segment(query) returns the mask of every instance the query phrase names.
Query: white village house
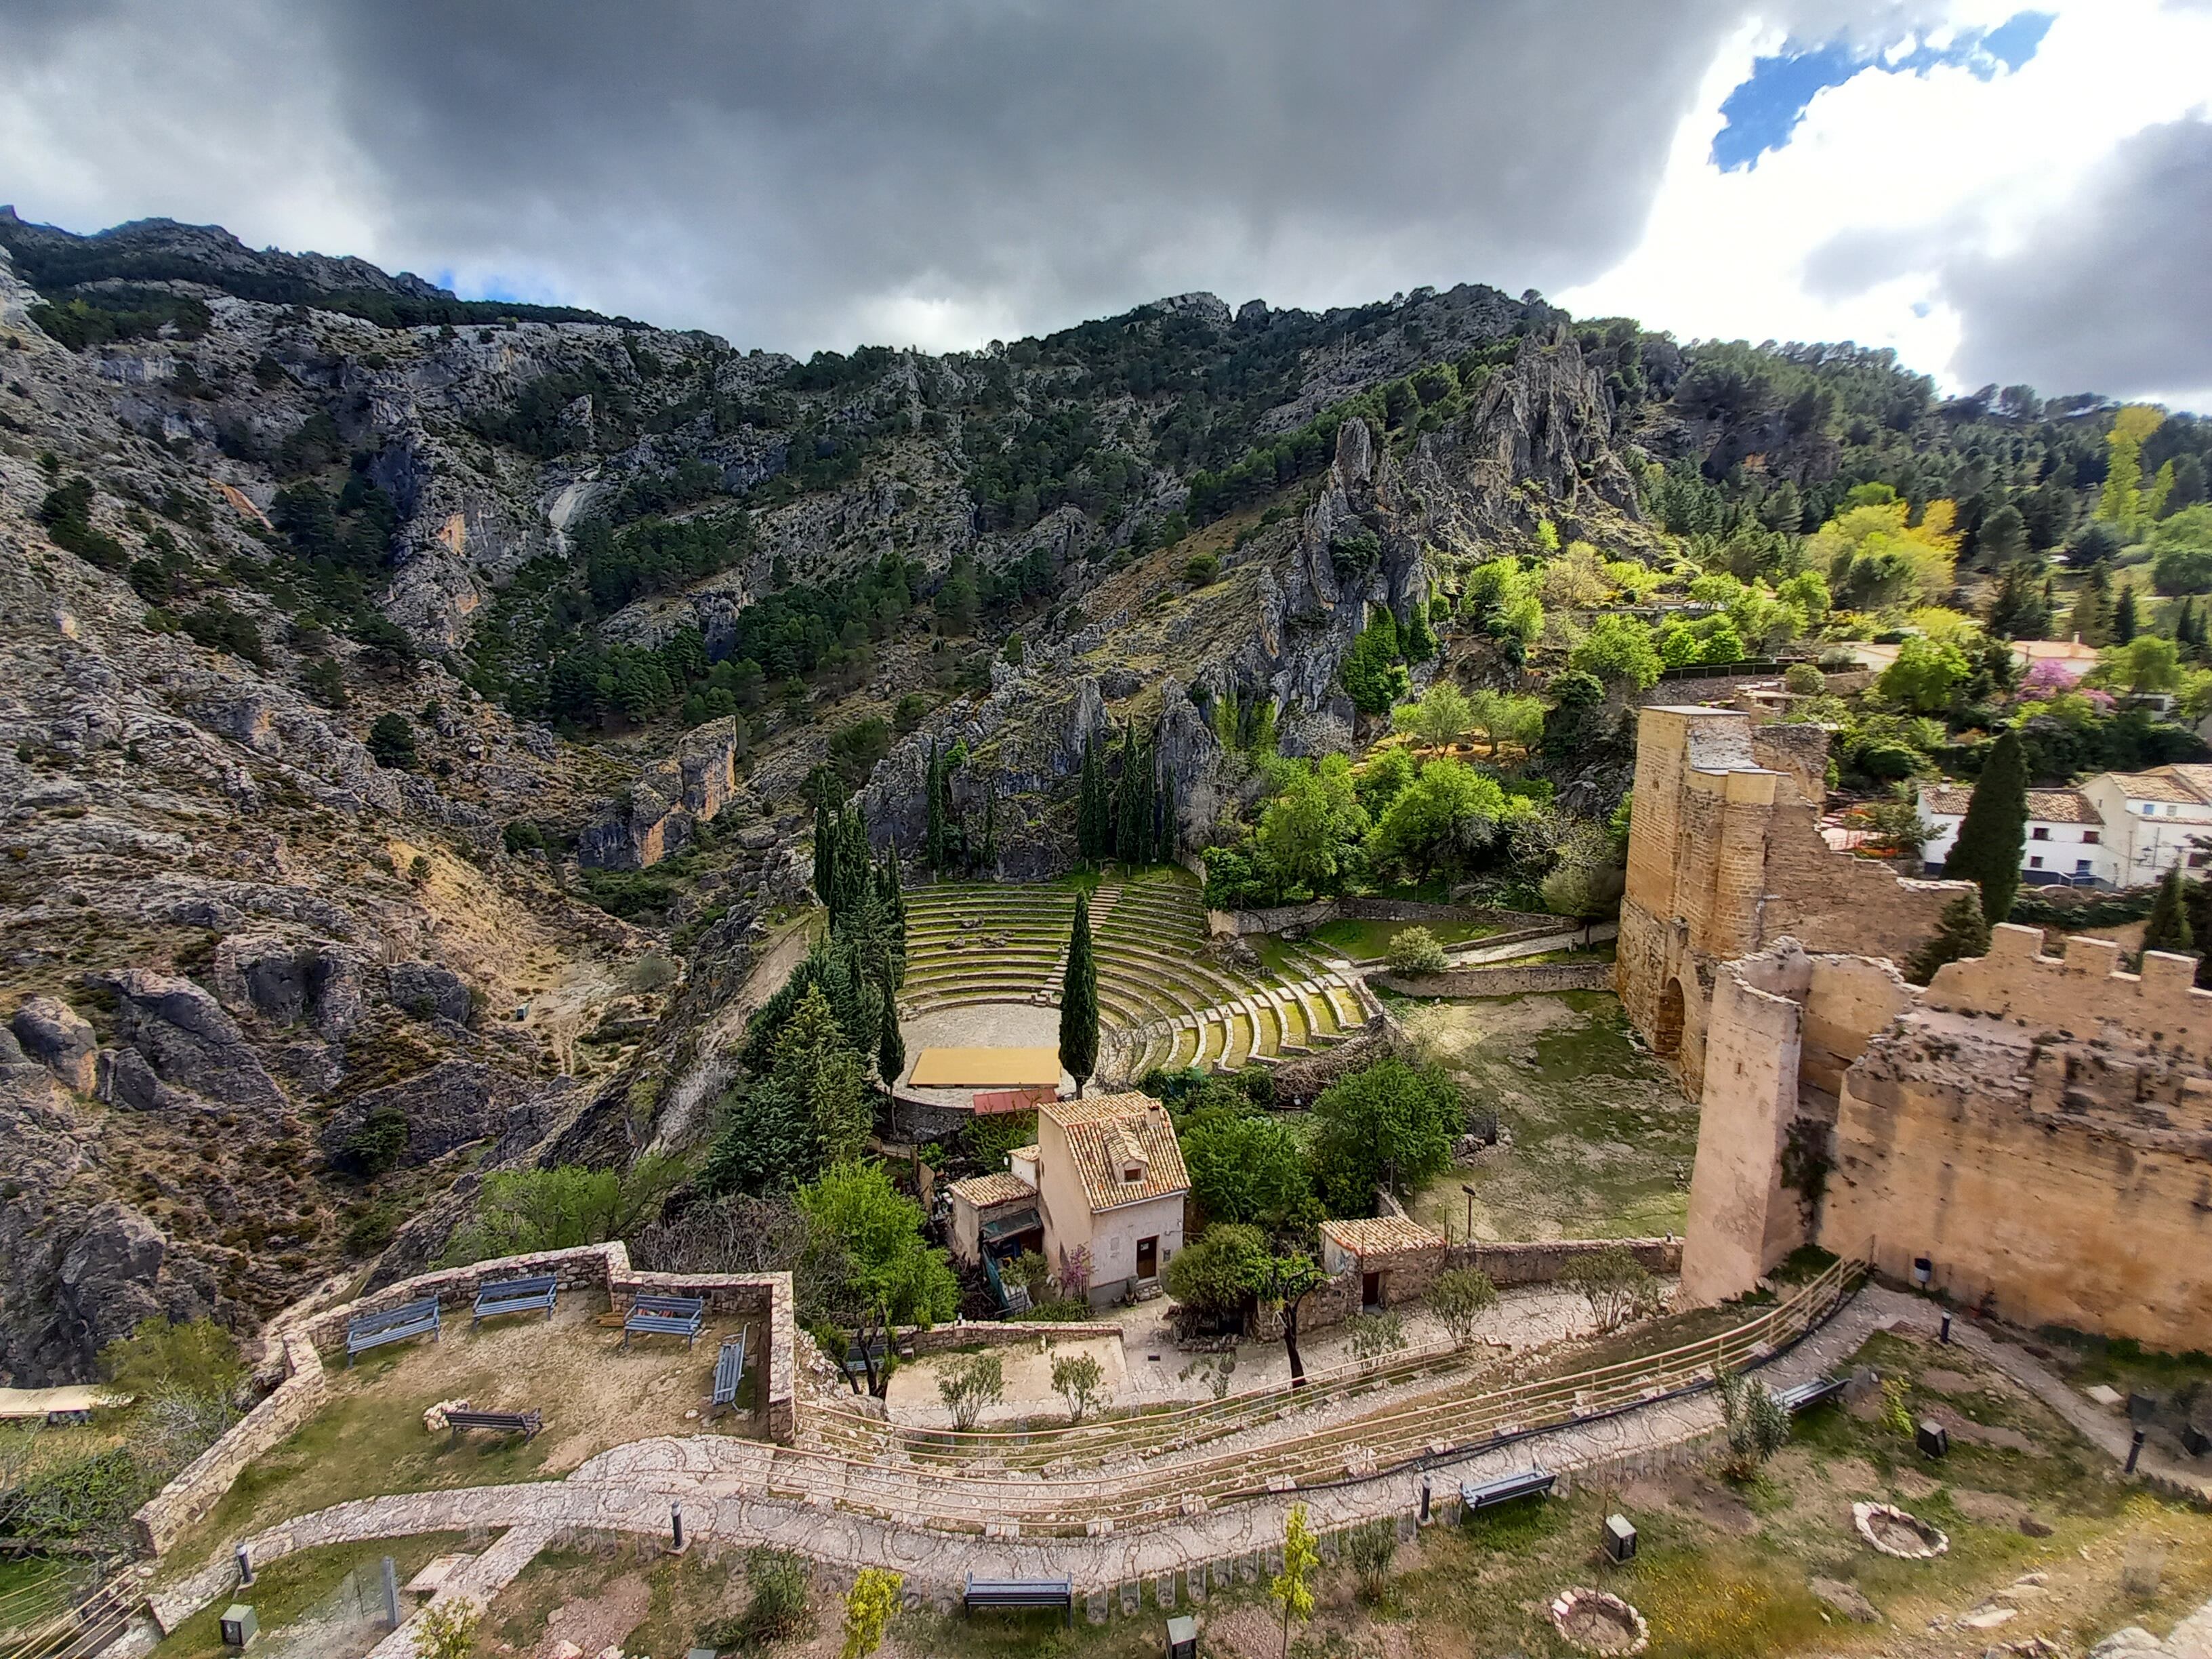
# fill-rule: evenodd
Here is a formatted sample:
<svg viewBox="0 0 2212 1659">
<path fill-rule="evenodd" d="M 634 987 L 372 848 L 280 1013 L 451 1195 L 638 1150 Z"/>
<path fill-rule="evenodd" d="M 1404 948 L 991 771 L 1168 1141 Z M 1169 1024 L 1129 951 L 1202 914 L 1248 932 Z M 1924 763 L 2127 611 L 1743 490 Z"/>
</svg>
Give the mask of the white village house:
<svg viewBox="0 0 2212 1659">
<path fill-rule="evenodd" d="M 2027 791 L 2029 815 L 2022 863 L 2022 879 L 2029 884 L 2136 887 L 2154 882 L 2174 866 L 2193 871 L 2212 865 L 2212 765 L 2176 763 L 2139 773 L 2101 773 L 2071 789 Z M 1922 856 L 1931 874 L 1942 872 L 1973 794 L 1970 788 L 1946 784 L 1923 786 L 1919 792 L 1919 815 L 1929 833 Z"/>
<path fill-rule="evenodd" d="M 952 1250 L 963 1261 L 976 1262 L 987 1249 L 1001 1254 L 1040 1248 L 1053 1273 L 1062 1276 L 1078 1259 L 1088 1263 L 1088 1299 L 1097 1306 L 1157 1287 L 1164 1264 L 1182 1247 L 1188 1175 L 1172 1127 L 1162 1103 L 1141 1093 L 1129 1092 L 1040 1103 L 1037 1144 L 1010 1153 L 1008 1170 L 958 1181 L 951 1186 Z"/>
</svg>

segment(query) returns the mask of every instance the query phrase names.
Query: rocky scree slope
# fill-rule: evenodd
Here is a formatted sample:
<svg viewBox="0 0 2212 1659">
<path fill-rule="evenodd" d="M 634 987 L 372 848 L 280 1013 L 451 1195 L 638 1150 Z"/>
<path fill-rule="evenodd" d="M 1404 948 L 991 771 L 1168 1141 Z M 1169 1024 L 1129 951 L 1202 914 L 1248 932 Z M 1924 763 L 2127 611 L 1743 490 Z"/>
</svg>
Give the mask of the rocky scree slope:
<svg viewBox="0 0 2212 1659">
<path fill-rule="evenodd" d="M 579 1030 L 623 990 L 622 967 L 651 941 L 617 919 L 567 899 L 545 861 L 502 849 L 505 822 L 594 812 L 629 769 L 506 716 L 433 662 L 382 669 L 347 640 L 290 626 L 263 591 L 273 555 L 258 520 L 274 482 L 267 470 L 150 423 L 143 380 L 173 363 L 68 350 L 29 320 L 38 300 L 0 261 L 0 1374 L 27 1385 L 88 1376 L 99 1348 L 154 1312 L 249 1327 L 347 1261 L 372 1255 L 427 1188 L 444 1185 L 471 1148 L 515 1158 L 571 1121 L 587 1095 L 560 1073 Z M 170 604 L 221 608 L 251 626 L 256 644 L 203 645 L 136 589 L 131 564 L 167 564 Z M 378 766 L 362 741 L 377 714 L 406 709 L 421 749 L 416 770 Z M 342 710 L 306 696 L 301 681 L 329 662 L 349 695 Z M 81 513 L 51 524 L 54 491 L 80 478 L 93 486 Z M 507 1018 L 522 1002 L 553 1005 L 560 1018 Z"/>
</svg>

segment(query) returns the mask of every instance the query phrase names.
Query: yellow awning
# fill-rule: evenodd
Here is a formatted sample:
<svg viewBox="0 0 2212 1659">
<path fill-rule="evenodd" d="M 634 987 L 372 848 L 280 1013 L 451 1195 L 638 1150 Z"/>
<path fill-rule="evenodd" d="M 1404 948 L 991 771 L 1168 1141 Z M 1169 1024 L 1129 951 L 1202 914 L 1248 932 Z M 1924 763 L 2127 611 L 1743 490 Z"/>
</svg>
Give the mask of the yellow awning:
<svg viewBox="0 0 2212 1659">
<path fill-rule="evenodd" d="M 1057 1086 L 1062 1073 L 1056 1047 L 962 1047 L 923 1048 L 908 1081 L 915 1087 L 981 1087 Z"/>
</svg>

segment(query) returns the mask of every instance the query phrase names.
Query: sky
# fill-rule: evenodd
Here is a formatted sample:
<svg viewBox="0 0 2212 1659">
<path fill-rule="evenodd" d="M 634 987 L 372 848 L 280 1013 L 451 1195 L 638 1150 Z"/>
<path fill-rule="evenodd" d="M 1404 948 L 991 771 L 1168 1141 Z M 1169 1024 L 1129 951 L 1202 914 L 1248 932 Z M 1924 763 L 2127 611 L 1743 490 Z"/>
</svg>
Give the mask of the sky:
<svg viewBox="0 0 2212 1659">
<path fill-rule="evenodd" d="M 1889 347 L 1953 390 L 2012 383 L 2212 407 L 2212 0 L 837 0 L 808 8 L 735 0 L 10 0 L 0 11 L 0 196 L 27 217 L 85 231 L 146 216 L 224 224 L 250 244 L 356 254 L 483 296 L 575 304 L 799 354 L 872 342 L 949 350 L 1054 329 L 1193 289 L 1319 309 L 1465 281 L 1538 291 L 1580 315 L 1628 315 L 1683 338 L 1844 339 Z"/>
</svg>

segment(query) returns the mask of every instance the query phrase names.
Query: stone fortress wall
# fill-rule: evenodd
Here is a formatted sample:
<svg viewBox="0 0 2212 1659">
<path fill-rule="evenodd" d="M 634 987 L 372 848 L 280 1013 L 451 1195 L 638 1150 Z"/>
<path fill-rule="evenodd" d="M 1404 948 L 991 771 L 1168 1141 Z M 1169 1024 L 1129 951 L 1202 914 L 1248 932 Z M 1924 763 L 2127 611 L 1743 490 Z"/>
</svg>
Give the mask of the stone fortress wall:
<svg viewBox="0 0 2212 1659">
<path fill-rule="evenodd" d="M 1935 1289 L 2023 1325 L 2058 1324 L 2179 1351 L 2202 1347 L 2212 1324 L 2212 994 L 2192 988 L 2193 959 L 2153 951 L 2140 975 L 2118 971 L 2112 942 L 2073 938 L 2063 959 L 2045 955 L 2039 929 L 2000 925 L 1986 957 L 1947 964 L 1923 992 L 1905 983 L 1888 962 L 1808 952 L 1793 940 L 1721 969 L 1713 1000 L 1683 1275 L 1685 1300 L 1708 1303 L 1742 1293 L 1793 1248 L 1811 1242 L 1908 1280 L 1924 1260 Z"/>
<path fill-rule="evenodd" d="M 1661 705 L 1641 710 L 1630 852 L 1618 940 L 1615 987 L 1632 1022 L 1657 1053 L 1670 1060 L 1692 1097 L 1702 1089 L 1707 1062 L 1707 1024 L 1718 967 L 1791 936 L 1810 950 L 1906 959 L 1935 931 L 1942 905 L 1966 884 L 1900 880 L 1879 864 L 1833 852 L 1818 835 L 1826 764 L 1826 732 L 1816 726 L 1755 725 L 1752 714 L 1735 709 Z"/>
</svg>

